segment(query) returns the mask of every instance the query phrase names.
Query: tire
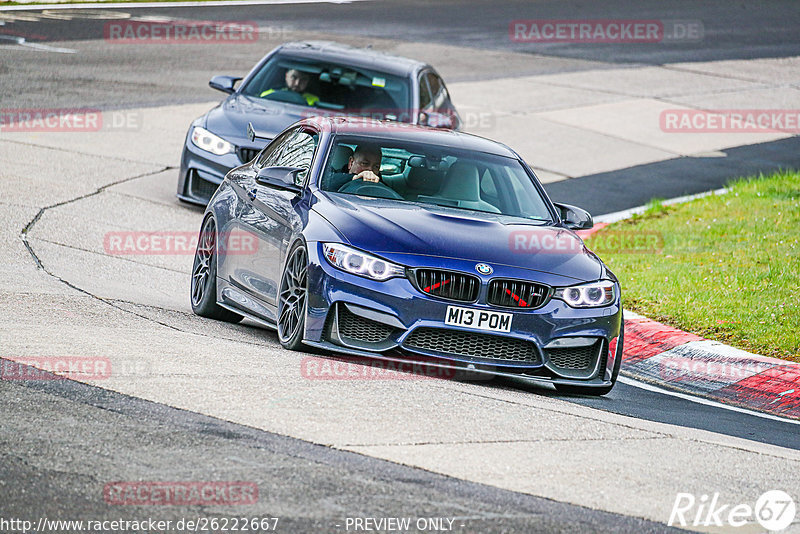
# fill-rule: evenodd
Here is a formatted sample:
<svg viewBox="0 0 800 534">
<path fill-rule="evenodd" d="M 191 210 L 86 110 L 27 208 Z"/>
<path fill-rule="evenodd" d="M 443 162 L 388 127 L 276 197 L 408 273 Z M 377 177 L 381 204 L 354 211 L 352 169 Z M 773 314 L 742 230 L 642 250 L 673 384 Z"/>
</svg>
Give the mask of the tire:
<svg viewBox="0 0 800 534">
<path fill-rule="evenodd" d="M 193 312 L 199 316 L 231 323 L 239 323 L 244 317 L 222 307 L 216 303 L 217 287 L 216 279 L 217 267 L 216 255 L 217 243 L 216 221 L 210 214 L 205 220 L 201 229 L 192 269 L 190 297 Z"/>
<path fill-rule="evenodd" d="M 591 396 L 602 396 L 608 394 L 613 388 L 616 383 L 620 370 L 622 358 L 622 352 L 624 340 L 624 321 L 621 327 L 620 334 L 617 346 L 617 354 L 612 372 L 611 381 L 611 385 L 597 388 L 569 385 L 555 385 L 556 389 L 560 393 Z"/>
<path fill-rule="evenodd" d="M 278 317 L 277 324 L 279 341 L 284 348 L 295 351 L 300 350 L 303 346 L 303 341 L 308 295 L 308 255 L 305 245 L 299 241 L 289 252 L 281 278 L 278 300 Z"/>
</svg>

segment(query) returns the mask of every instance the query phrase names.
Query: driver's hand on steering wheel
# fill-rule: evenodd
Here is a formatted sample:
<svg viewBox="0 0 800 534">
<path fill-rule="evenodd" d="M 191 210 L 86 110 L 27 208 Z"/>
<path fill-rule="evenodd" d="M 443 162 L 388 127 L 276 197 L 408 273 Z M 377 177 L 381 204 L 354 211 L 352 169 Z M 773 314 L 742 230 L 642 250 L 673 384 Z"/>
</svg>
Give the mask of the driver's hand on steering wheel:
<svg viewBox="0 0 800 534">
<path fill-rule="evenodd" d="M 353 178 L 353 180 L 361 179 L 367 182 L 380 183 L 380 177 L 371 170 L 366 170 L 356 174 Z"/>
</svg>

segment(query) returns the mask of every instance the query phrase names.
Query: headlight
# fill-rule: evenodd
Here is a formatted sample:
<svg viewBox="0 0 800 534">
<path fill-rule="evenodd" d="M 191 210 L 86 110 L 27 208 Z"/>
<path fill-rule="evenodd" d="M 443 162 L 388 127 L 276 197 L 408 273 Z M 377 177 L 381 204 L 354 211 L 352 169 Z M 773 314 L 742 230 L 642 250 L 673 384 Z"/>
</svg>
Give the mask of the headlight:
<svg viewBox="0 0 800 534">
<path fill-rule="evenodd" d="M 323 243 L 324 254 L 329 263 L 337 268 L 350 273 L 375 280 L 382 281 L 397 276 L 404 276 L 405 271 L 403 267 L 341 244 L 331 243 Z"/>
<path fill-rule="evenodd" d="M 597 282 L 569 287 L 559 288 L 554 292 L 554 298 L 562 299 L 570 306 L 575 308 L 596 307 L 606 306 L 614 302 L 616 297 L 616 284 L 609 280 L 602 280 Z"/>
<path fill-rule="evenodd" d="M 191 138 L 193 144 L 202 150 L 218 155 L 224 155 L 233 152 L 235 149 L 234 145 L 201 127 L 195 126 L 192 131 Z"/>
</svg>

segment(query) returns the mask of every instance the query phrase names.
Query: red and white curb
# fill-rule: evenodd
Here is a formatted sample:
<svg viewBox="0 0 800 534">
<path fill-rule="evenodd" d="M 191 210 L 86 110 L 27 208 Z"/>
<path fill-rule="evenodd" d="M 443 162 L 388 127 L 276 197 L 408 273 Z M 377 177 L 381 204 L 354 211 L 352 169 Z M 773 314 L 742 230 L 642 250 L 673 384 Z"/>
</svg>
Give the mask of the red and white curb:
<svg viewBox="0 0 800 534">
<path fill-rule="evenodd" d="M 624 311 L 625 334 L 621 372 L 625 376 L 720 403 L 800 421 L 800 364 L 754 354 L 665 325 L 629 311 Z M 583 239 L 614 222 L 629 218 L 634 214 L 645 212 L 646 206 L 598 217 L 592 230 L 578 232 Z M 727 188 L 665 201 L 664 204 L 676 204 L 709 195 L 726 193 Z"/>
<path fill-rule="evenodd" d="M 621 371 L 627 376 L 675 390 L 711 399 L 721 403 L 789 418 L 800 420 L 800 364 L 754 354 L 694 335 L 626 311 L 625 316 L 625 337 Z"/>
</svg>

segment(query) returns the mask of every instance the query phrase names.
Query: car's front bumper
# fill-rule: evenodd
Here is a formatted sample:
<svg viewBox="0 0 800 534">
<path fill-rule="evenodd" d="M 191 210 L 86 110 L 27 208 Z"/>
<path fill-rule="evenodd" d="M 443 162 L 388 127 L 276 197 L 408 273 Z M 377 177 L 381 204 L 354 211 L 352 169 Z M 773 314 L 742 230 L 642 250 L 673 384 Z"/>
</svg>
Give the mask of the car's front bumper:
<svg viewBox="0 0 800 534">
<path fill-rule="evenodd" d="M 422 293 L 405 277 L 379 282 L 349 274 L 332 267 L 322 256 L 319 243 L 310 243 L 309 293 L 305 340 L 310 345 L 341 352 L 395 361 L 422 357 L 427 364 L 497 375 L 522 376 L 554 384 L 576 384 L 601 387 L 610 385 L 615 362 L 621 353 L 621 343 L 617 343 L 621 331 L 622 313 L 618 296 L 614 304 L 601 308 L 575 309 L 556 299 L 551 299 L 541 308 L 530 310 L 502 308 L 485 304 L 480 296 L 477 302 L 467 303 L 436 298 Z M 511 332 L 500 333 L 446 325 L 445 317 L 449 305 L 478 310 L 513 313 Z M 513 276 L 530 280 L 530 271 L 500 266 L 491 277 L 481 277 L 485 286 L 493 278 Z M 441 261 L 421 256 L 420 261 Z M 577 346 L 556 347 L 560 343 Z M 506 356 L 513 353 L 515 360 Z"/>
</svg>

